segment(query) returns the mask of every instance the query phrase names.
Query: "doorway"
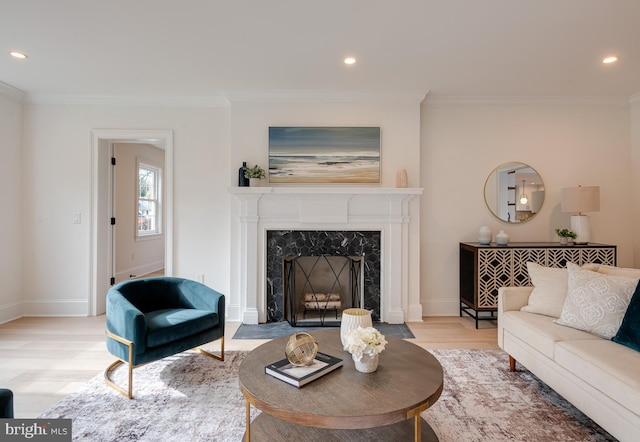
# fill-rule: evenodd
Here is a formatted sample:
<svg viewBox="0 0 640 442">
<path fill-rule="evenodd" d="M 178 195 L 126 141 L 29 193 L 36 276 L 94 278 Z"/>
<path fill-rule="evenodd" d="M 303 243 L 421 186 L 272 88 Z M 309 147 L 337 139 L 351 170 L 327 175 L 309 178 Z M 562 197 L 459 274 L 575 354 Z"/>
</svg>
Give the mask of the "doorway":
<svg viewBox="0 0 640 442">
<path fill-rule="evenodd" d="M 115 219 L 113 245 L 114 269 L 113 276 L 116 284 L 125 280 L 139 278 L 151 274 L 157 274 L 164 269 L 164 149 L 156 145 L 145 143 L 119 143 L 113 143 L 113 157 L 116 163 L 112 168 L 114 188 L 112 207 L 112 215 Z"/>
<path fill-rule="evenodd" d="M 114 144 L 150 144 L 164 151 L 164 223 L 163 227 L 164 241 L 164 274 L 170 276 L 173 272 L 173 250 L 172 246 L 173 228 L 173 133 L 169 130 L 93 130 L 92 135 L 92 163 L 91 228 L 91 273 L 90 284 L 89 315 L 94 316 L 106 313 L 106 293 L 115 280 L 115 257 L 113 253 L 114 231 L 111 222 L 111 205 L 114 198 L 114 189 L 111 170 L 111 161 Z"/>
</svg>

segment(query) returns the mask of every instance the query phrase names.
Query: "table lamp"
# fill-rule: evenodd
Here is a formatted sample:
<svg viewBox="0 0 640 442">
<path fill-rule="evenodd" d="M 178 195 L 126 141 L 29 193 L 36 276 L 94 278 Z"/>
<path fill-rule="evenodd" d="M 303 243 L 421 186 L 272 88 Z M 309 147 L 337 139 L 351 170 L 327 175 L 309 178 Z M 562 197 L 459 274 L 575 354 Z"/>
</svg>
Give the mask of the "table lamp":
<svg viewBox="0 0 640 442">
<path fill-rule="evenodd" d="M 589 217 L 582 212 L 592 212 L 600 210 L 600 186 L 579 186 L 577 187 L 565 188 L 561 189 L 561 210 L 564 212 L 571 212 L 575 214 L 571 216 L 571 230 L 577 234 L 574 244 L 588 244 L 591 238 Z"/>
</svg>

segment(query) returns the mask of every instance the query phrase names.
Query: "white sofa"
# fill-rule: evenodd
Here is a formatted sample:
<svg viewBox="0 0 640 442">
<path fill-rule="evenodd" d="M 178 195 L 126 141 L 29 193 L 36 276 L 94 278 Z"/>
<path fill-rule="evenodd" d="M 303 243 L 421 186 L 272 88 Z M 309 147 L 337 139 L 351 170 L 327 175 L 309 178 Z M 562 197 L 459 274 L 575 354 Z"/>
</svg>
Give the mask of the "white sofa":
<svg viewBox="0 0 640 442">
<path fill-rule="evenodd" d="M 533 287 L 502 287 L 498 295 L 498 345 L 510 355 L 510 371 L 516 370 L 516 360 L 620 441 L 640 441 L 640 352 L 590 333 L 554 323 L 554 317 L 520 310 L 528 303 Z"/>
</svg>

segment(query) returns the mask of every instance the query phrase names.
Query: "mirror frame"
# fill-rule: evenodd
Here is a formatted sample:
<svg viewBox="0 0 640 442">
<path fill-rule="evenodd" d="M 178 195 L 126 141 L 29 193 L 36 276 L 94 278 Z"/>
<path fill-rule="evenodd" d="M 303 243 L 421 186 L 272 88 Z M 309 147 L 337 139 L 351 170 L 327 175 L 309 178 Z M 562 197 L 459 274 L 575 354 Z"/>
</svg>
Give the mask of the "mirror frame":
<svg viewBox="0 0 640 442">
<path fill-rule="evenodd" d="M 484 188 L 484 199 L 487 209 L 498 219 L 504 222 L 512 224 L 518 224 L 529 221 L 534 218 L 539 213 L 543 206 L 545 197 L 545 188 L 544 181 L 539 172 L 528 164 L 516 161 L 501 164 L 492 170 L 485 181 Z M 539 183 L 533 183 L 530 185 L 537 185 L 538 189 L 534 191 L 530 191 L 530 205 L 536 204 L 536 211 L 526 210 L 517 210 L 518 205 L 517 198 L 519 190 L 518 182 L 522 179 L 514 179 L 513 188 L 509 187 L 507 191 L 511 190 L 515 190 L 514 200 L 511 204 L 507 198 L 507 204 L 516 206 L 514 208 L 513 220 L 509 219 L 510 211 L 507 215 L 506 219 L 501 217 L 498 209 L 500 189 L 496 187 L 499 185 L 498 173 L 512 171 L 516 175 L 518 170 L 530 169 L 539 179 Z M 525 212 L 525 217 L 518 218 L 517 212 Z M 534 192 L 537 192 L 534 199 Z"/>
</svg>

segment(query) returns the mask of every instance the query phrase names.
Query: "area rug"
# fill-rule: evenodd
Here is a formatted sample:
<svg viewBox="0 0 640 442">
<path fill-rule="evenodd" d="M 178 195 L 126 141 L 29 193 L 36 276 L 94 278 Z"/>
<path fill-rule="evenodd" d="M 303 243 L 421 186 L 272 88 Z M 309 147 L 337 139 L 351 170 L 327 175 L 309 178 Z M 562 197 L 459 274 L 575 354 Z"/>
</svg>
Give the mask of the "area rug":
<svg viewBox="0 0 640 442">
<path fill-rule="evenodd" d="M 185 352 L 138 368 L 134 372 L 134 400 L 128 400 L 105 385 L 102 375 L 97 376 L 78 391 L 68 396 L 41 415 L 40 418 L 72 418 L 74 441 L 189 441 L 241 441 L 243 436 L 245 421 L 245 403 L 238 386 L 237 369 L 246 352 L 226 352 L 224 362 L 216 361 L 194 352 Z M 616 441 L 610 435 L 530 373 L 523 369 L 515 373 L 508 372 L 508 356 L 500 350 L 431 350 L 444 367 L 445 388 L 439 400 L 421 415 L 433 428 L 441 442 L 559 441 L 567 442 Z M 125 382 L 126 370 L 117 368 L 113 377 L 119 382 Z M 252 420 L 260 412 L 252 408 Z"/>
<path fill-rule="evenodd" d="M 234 335 L 232 339 L 273 339 L 293 334 L 299 332 L 310 332 L 330 329 L 327 327 L 294 327 L 285 321 L 260 324 L 241 324 Z M 403 339 L 407 339 L 416 338 L 406 324 L 391 324 L 380 322 L 376 322 L 372 325 L 383 334 L 397 337 Z M 336 329 L 339 327 L 332 327 L 331 328 Z"/>
</svg>

